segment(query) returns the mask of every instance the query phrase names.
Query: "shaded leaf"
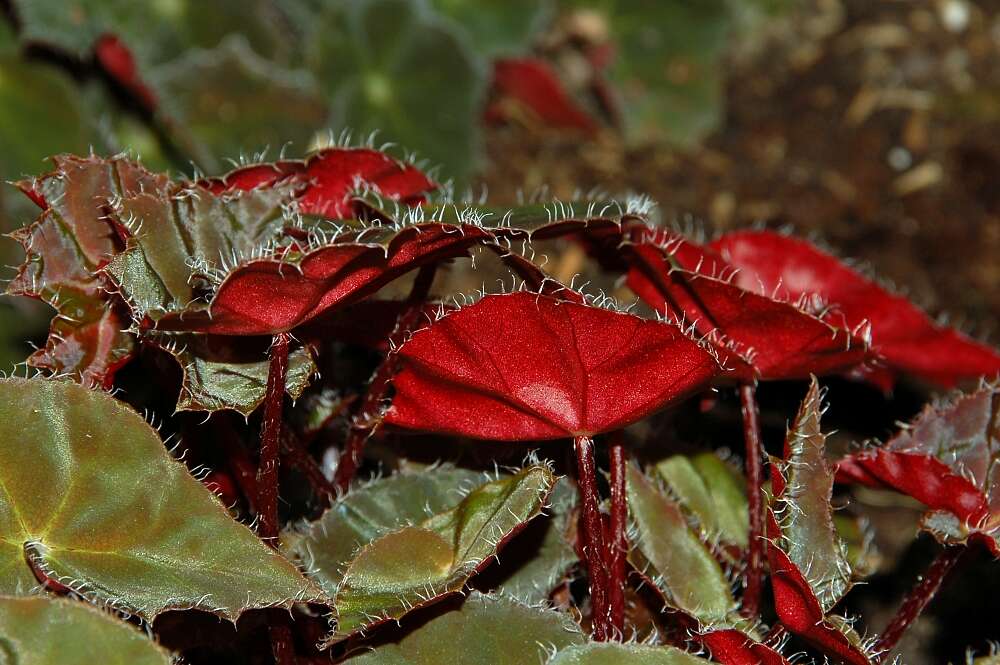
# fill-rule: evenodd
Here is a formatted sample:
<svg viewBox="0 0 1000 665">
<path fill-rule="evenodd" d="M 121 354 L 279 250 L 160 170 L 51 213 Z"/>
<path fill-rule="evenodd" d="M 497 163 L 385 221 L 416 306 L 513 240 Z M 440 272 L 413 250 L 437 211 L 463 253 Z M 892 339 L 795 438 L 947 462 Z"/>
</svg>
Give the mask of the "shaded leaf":
<svg viewBox="0 0 1000 665">
<path fill-rule="evenodd" d="M 623 427 L 706 385 L 717 369 L 713 357 L 674 326 L 614 311 L 567 302 L 527 292 L 488 296 L 477 303 L 452 312 L 415 334 L 400 349 L 401 368 L 394 380 L 396 394 L 385 422 L 402 427 L 498 440 L 550 439 L 594 434 Z"/>
<path fill-rule="evenodd" d="M 668 646 L 655 646 L 635 644 L 601 643 L 590 643 L 570 646 L 557 652 L 545 665 L 694 665 L 710 663 L 710 661 L 690 654 L 680 649 Z"/>
<path fill-rule="evenodd" d="M 936 324 L 922 311 L 905 298 L 895 294 L 806 241 L 767 231 L 743 231 L 726 234 L 708 246 L 739 270 L 734 281 L 742 288 L 764 294 L 774 294 L 789 300 L 818 297 L 843 319 L 843 328 L 854 329 L 870 323 L 873 350 L 878 352 L 891 372 L 872 377 L 886 389 L 891 388 L 896 373 L 907 373 L 939 385 L 950 387 L 963 380 L 1000 374 L 1000 354 L 995 349 L 975 341 L 954 329 Z"/>
<path fill-rule="evenodd" d="M 172 662 L 169 654 L 138 629 L 107 613 L 81 602 L 42 597 L 0 597 L 0 649 L 5 661 L 22 665 L 90 665 L 98 662 L 110 665 L 168 665 Z"/>
<path fill-rule="evenodd" d="M 513 115 L 510 105 L 526 110 L 545 126 L 557 129 L 575 130 L 587 134 L 594 134 L 598 128 L 598 123 L 576 103 L 566 90 L 551 67 L 543 61 L 531 58 L 505 58 L 494 61 L 492 86 L 494 99 L 486 110 L 486 119 L 491 122 L 501 122 L 508 119 Z"/>
<path fill-rule="evenodd" d="M 701 453 L 693 456 L 675 455 L 656 464 L 656 471 L 680 505 L 694 517 L 702 539 L 711 542 L 720 542 L 743 549 L 748 546 L 749 532 L 748 506 L 744 479 L 739 471 L 713 453 Z"/>
<path fill-rule="evenodd" d="M 527 606 L 513 600 L 472 593 L 459 610 L 446 613 L 433 619 L 401 638 L 398 642 L 379 645 L 370 651 L 363 651 L 346 660 L 353 665 L 437 665 L 461 659 L 462 665 L 521 665 L 544 662 L 544 658 L 552 651 L 576 644 L 582 644 L 585 639 L 578 627 L 567 614 Z"/>
<path fill-rule="evenodd" d="M 127 326 L 122 311 L 106 293 L 104 285 L 95 273 L 121 247 L 116 230 L 107 217 L 109 201 L 144 191 L 157 192 L 166 188 L 166 178 L 150 173 L 134 162 L 121 158 L 85 158 L 59 156 L 53 158 L 55 170 L 43 176 L 19 183 L 20 188 L 44 211 L 38 220 L 12 234 L 25 248 L 26 258 L 6 290 L 10 294 L 36 297 L 52 305 L 57 310 L 46 346 L 33 355 L 29 363 L 59 374 L 68 373 L 84 383 L 110 384 L 115 370 L 131 357 L 134 346 L 133 338 L 123 331 Z"/>
<path fill-rule="evenodd" d="M 521 53 L 529 47 L 531 39 L 545 26 L 552 13 L 552 1 L 546 0 L 431 0 L 431 6 L 439 13 L 451 19 L 470 33 L 471 42 L 477 53 L 487 56 Z"/>
<path fill-rule="evenodd" d="M 925 504 L 931 510 L 923 519 L 923 526 L 945 543 L 964 543 L 970 538 L 984 543 L 995 556 L 1000 557 L 1000 403 L 1000 388 L 987 385 L 975 392 L 962 395 L 950 403 L 927 406 L 917 418 L 882 446 L 871 446 L 842 460 L 837 469 L 838 480 L 892 488 Z"/>
<path fill-rule="evenodd" d="M 171 458 L 154 430 L 138 415 L 108 395 L 62 381 L 8 379 L 0 383 L 0 453 L 4 492 L 0 499 L 0 555 L 9 574 L 0 579 L 0 593 L 24 593 L 36 584 L 32 569 L 98 602 L 120 607 L 150 619 L 166 609 L 196 607 L 234 619 L 246 609 L 276 605 L 287 606 L 297 600 L 323 600 L 323 594 L 282 557 L 267 547 L 244 526 L 232 520 L 218 499 L 191 476 L 183 464 Z M 62 488 L 62 491 L 38 491 L 42 488 Z"/>
<path fill-rule="evenodd" d="M 512 476 L 506 477 L 463 491 L 461 484 L 446 489 L 453 495 L 457 492 L 460 503 L 413 522 L 398 514 L 394 520 L 411 523 L 396 530 L 379 533 L 356 549 L 349 545 L 350 539 L 330 538 L 329 521 L 326 516 L 295 547 L 305 556 L 318 581 L 333 597 L 338 620 L 331 641 L 339 641 L 356 632 L 391 619 L 398 619 L 415 607 L 430 603 L 461 589 L 469 578 L 486 564 L 504 542 L 541 511 L 556 480 L 546 466 L 531 466 Z M 419 510 L 428 505 L 422 495 L 413 507 Z M 344 509 L 335 507 L 326 515 L 340 515 Z M 332 551 L 324 551 L 323 543 L 330 543 Z M 377 499 L 375 492 L 369 492 L 369 499 Z M 407 488 L 405 483 L 392 489 Z"/>
<path fill-rule="evenodd" d="M 718 349 L 721 362 L 733 377 L 743 381 L 807 378 L 810 374 L 827 374 L 856 367 L 868 358 L 867 344 L 864 339 L 789 302 L 784 302 L 747 290 L 711 273 L 725 274 L 725 266 L 719 266 L 711 256 L 693 248 L 693 244 L 671 239 L 664 244 L 645 243 L 630 247 L 631 265 L 627 280 L 628 286 L 653 308 L 668 315 L 686 319 Z M 705 273 L 690 272 L 677 268 L 678 262 Z"/>
<path fill-rule="evenodd" d="M 825 436 L 820 429 L 821 397 L 818 383 L 814 378 L 793 425 L 786 438 L 784 460 L 772 462 L 772 497 L 769 511 L 768 552 L 772 573 L 771 581 L 778 617 L 788 630 L 847 663 L 866 665 L 869 661 L 866 646 L 844 619 L 828 614 L 852 586 L 852 572 L 847 557 L 846 547 L 834 527 L 831 502 L 834 475 L 824 456 Z"/>
</svg>

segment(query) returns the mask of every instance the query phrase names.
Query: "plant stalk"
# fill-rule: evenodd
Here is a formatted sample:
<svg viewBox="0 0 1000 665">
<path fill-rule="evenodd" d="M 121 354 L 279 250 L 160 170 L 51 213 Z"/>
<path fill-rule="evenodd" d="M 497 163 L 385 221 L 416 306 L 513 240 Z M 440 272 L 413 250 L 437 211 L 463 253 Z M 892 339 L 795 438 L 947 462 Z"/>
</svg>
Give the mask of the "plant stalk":
<svg viewBox="0 0 1000 665">
<path fill-rule="evenodd" d="M 743 384 L 739 387 L 745 444 L 745 462 L 747 481 L 749 520 L 749 533 L 748 558 L 745 588 L 742 600 L 742 614 L 750 619 L 759 615 L 763 579 L 764 539 L 763 472 L 763 449 L 761 438 L 759 419 L 759 410 L 753 384 Z"/>
<path fill-rule="evenodd" d="M 336 488 L 324 475 L 319 465 L 304 446 L 300 438 L 286 428 L 281 435 L 283 461 L 288 463 L 302 473 L 310 484 L 316 496 L 326 501 L 328 505 L 335 500 L 337 493 Z"/>
<path fill-rule="evenodd" d="M 626 535 L 627 510 L 626 479 L 626 470 L 627 460 L 623 442 L 623 433 L 619 430 L 612 434 L 609 450 L 610 466 L 610 490 L 611 500 L 609 561 L 608 559 L 609 582 L 608 586 L 610 622 L 614 637 L 620 640 L 624 638 L 625 618 L 625 610 L 626 558 L 628 547 Z"/>
<path fill-rule="evenodd" d="M 288 364 L 290 334 L 286 333 L 276 334 L 270 350 L 270 359 L 262 425 L 260 455 L 257 477 L 258 495 L 257 505 L 259 522 L 258 535 L 272 547 L 277 547 L 278 525 L 278 478 L 283 407 Z"/>
<path fill-rule="evenodd" d="M 920 615 L 939 590 L 944 580 L 967 551 L 966 546 L 950 546 L 942 550 L 903 600 L 895 615 L 884 630 L 875 646 L 875 650 L 879 655 L 879 662 L 896 647 L 906 630 Z"/>
<path fill-rule="evenodd" d="M 360 465 L 366 442 L 375 432 L 380 424 L 380 406 L 387 394 L 396 369 L 395 356 L 390 352 L 377 367 L 352 423 L 335 471 L 334 484 L 341 495 L 347 491 Z M 396 345 L 401 344 L 417 322 L 421 309 L 429 294 L 436 272 L 436 265 L 431 264 L 419 269 L 406 302 L 407 308 L 399 317 L 395 330 L 390 339 Z"/>
<path fill-rule="evenodd" d="M 588 571 L 593 619 L 593 638 L 598 641 L 607 641 L 609 636 L 608 577 L 605 568 L 607 560 L 603 534 L 604 527 L 600 513 L 593 440 L 586 436 L 578 436 L 573 440 L 577 460 L 578 480 L 584 541 L 584 553 Z"/>
</svg>

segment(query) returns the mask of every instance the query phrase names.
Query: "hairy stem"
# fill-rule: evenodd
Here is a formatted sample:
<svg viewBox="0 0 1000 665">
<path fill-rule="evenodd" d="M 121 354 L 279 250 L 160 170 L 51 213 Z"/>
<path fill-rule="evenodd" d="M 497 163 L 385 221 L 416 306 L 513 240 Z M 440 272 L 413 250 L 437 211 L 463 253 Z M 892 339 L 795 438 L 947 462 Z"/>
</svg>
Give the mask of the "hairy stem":
<svg viewBox="0 0 1000 665">
<path fill-rule="evenodd" d="M 600 513 L 593 440 L 586 436 L 578 436 L 573 440 L 577 460 L 578 480 L 584 540 L 584 551 L 590 583 L 590 591 L 593 619 L 593 637 L 599 641 L 606 641 L 609 637 L 608 580 L 603 532 L 604 528 Z"/>
<path fill-rule="evenodd" d="M 759 410 L 755 395 L 755 386 L 751 384 L 742 384 L 739 389 L 743 422 L 745 445 L 745 459 L 749 513 L 749 542 L 745 589 L 742 601 L 742 611 L 745 617 L 756 617 L 759 613 L 763 579 L 764 536 L 763 503 L 762 487 L 763 483 L 763 449 L 761 441 L 759 418 Z"/>
<path fill-rule="evenodd" d="M 238 487 L 245 500 L 250 513 L 257 514 L 258 489 L 257 480 L 257 468 L 250 456 L 247 449 L 236 433 L 229 414 L 221 413 L 212 417 L 212 428 L 225 456 L 226 464 Z"/>
<path fill-rule="evenodd" d="M 944 549 L 936 558 L 903 600 L 895 615 L 882 633 L 875 647 L 876 652 L 881 653 L 880 660 L 894 649 L 911 623 L 916 620 L 938 591 L 945 578 L 966 552 L 967 548 L 963 546 L 951 546 Z"/>
<path fill-rule="evenodd" d="M 612 435 L 609 451 L 610 463 L 610 487 L 611 501 L 609 558 L 608 562 L 609 580 L 608 584 L 610 621 L 614 636 L 618 639 L 623 639 L 625 624 L 625 598 L 627 541 L 626 536 L 627 507 L 626 486 L 626 467 L 627 461 L 622 439 L 624 434 L 619 430 Z"/>
<path fill-rule="evenodd" d="M 283 459 L 303 475 L 310 484 L 316 496 L 321 498 L 329 504 L 336 498 L 337 492 L 336 487 L 327 479 L 319 465 L 305 448 L 301 439 L 292 432 L 285 428 L 281 435 Z"/>
<path fill-rule="evenodd" d="M 282 414 L 288 365 L 289 345 L 289 333 L 280 333 L 275 336 L 270 351 L 270 360 L 262 426 L 260 456 L 257 475 L 258 497 L 259 536 L 273 547 L 277 547 L 278 525 L 278 480 L 280 443 L 282 426 Z"/>
<path fill-rule="evenodd" d="M 352 422 L 343 450 L 339 458 L 334 480 L 338 492 L 346 493 L 360 465 L 366 442 L 376 431 L 380 423 L 380 406 L 386 396 L 396 369 L 395 356 L 390 352 L 377 368 Z M 400 316 L 391 338 L 392 343 L 400 344 L 414 327 L 419 317 L 423 304 L 427 298 L 436 273 L 436 265 L 432 264 L 419 269 L 406 303 L 407 307 Z"/>
</svg>

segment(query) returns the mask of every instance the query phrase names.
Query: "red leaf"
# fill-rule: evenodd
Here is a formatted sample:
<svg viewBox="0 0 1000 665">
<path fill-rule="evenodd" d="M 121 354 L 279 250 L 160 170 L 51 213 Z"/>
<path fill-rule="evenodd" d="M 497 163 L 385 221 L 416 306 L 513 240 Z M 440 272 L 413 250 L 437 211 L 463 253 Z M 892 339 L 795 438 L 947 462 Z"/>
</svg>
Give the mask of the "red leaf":
<svg viewBox="0 0 1000 665">
<path fill-rule="evenodd" d="M 812 374 L 830 374 L 862 364 L 868 355 L 864 341 L 793 305 L 745 290 L 715 276 L 725 275 L 727 266 L 721 259 L 678 236 L 670 237 L 662 236 L 653 241 L 630 246 L 631 265 L 626 284 L 649 305 L 661 312 L 688 320 L 719 350 L 721 362 L 731 376 L 741 381 L 792 379 L 803 379 Z"/>
<path fill-rule="evenodd" d="M 230 335 L 272 335 L 291 330 L 334 308 L 355 302 L 373 293 L 392 280 L 413 269 L 432 262 L 463 255 L 469 247 L 487 237 L 487 232 L 475 226 L 456 227 L 440 224 L 422 224 L 389 233 L 386 245 L 375 242 L 338 242 L 323 246 L 297 257 L 283 256 L 280 250 L 274 258 L 250 261 L 234 269 L 221 284 L 208 306 L 165 315 L 154 323 L 157 330 L 182 331 Z"/>
<path fill-rule="evenodd" d="M 493 81 L 494 92 L 500 100 L 491 104 L 486 113 L 487 121 L 500 122 L 507 119 L 510 115 L 503 102 L 505 98 L 516 102 L 532 112 L 545 125 L 553 128 L 577 130 L 592 135 L 597 129 L 597 124 L 589 115 L 582 111 L 567 92 L 550 66 L 542 61 L 529 58 L 516 59 L 501 59 L 494 62 Z"/>
<path fill-rule="evenodd" d="M 490 296 L 471 306 L 461 308 L 418 332 L 400 348 L 401 370 L 394 380 L 396 395 L 385 422 L 402 427 L 495 440 L 551 439 L 594 434 L 623 427 L 704 386 L 718 371 L 713 357 L 674 326 L 527 292 Z"/>
<path fill-rule="evenodd" d="M 870 321 L 873 346 L 891 370 L 908 373 L 948 388 L 963 380 L 1000 373 L 1000 355 L 996 350 L 978 342 L 953 329 L 935 324 L 926 314 L 905 298 L 894 294 L 808 242 L 767 231 L 743 231 L 724 235 L 708 246 L 739 270 L 735 280 L 742 288 L 795 301 L 801 297 L 818 296 L 835 307 L 844 320 L 845 328 L 854 329 Z M 883 374 L 881 378 L 890 387 L 894 377 Z"/>
<path fill-rule="evenodd" d="M 925 504 L 931 510 L 924 522 L 938 510 L 953 516 L 965 536 L 984 541 L 994 554 L 1000 556 L 1000 479 L 997 475 L 997 462 L 1000 457 L 994 443 L 1000 439 L 1000 388 L 985 387 L 974 393 L 965 395 L 946 406 L 930 405 L 908 426 L 882 446 L 870 448 L 846 458 L 838 464 L 837 479 L 841 482 L 856 482 L 877 487 L 890 487 Z M 951 534 L 934 533 L 946 541 L 951 539 Z"/>
<path fill-rule="evenodd" d="M 246 190 L 278 184 L 292 178 L 302 181 L 303 187 L 298 196 L 300 210 L 304 213 L 339 219 L 355 217 L 358 213 L 352 203 L 353 194 L 360 189 L 373 188 L 382 196 L 410 205 L 422 203 L 425 194 L 435 189 L 437 185 L 413 165 L 400 162 L 379 151 L 363 148 L 330 148 L 318 152 L 303 161 L 288 160 L 242 167 L 223 176 L 203 180 L 198 183 L 216 194 L 237 189 Z"/>
<path fill-rule="evenodd" d="M 699 638 L 711 652 L 712 659 L 726 665 L 788 665 L 788 661 L 782 655 L 763 643 L 755 641 L 737 629 L 720 629 L 701 634 Z"/>
<path fill-rule="evenodd" d="M 94 46 L 94 57 L 99 67 L 118 85 L 133 96 L 143 109 L 151 113 L 156 110 L 158 103 L 155 93 L 146 84 L 142 79 L 133 55 L 129 48 L 116 36 L 112 34 L 105 34 L 98 38 Z"/>
</svg>

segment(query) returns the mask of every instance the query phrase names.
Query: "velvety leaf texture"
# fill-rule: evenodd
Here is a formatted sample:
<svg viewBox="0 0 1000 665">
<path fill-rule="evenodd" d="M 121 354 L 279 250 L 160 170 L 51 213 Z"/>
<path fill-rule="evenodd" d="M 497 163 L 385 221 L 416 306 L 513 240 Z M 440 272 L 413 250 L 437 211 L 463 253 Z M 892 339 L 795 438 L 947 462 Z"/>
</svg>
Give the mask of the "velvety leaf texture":
<svg viewBox="0 0 1000 665">
<path fill-rule="evenodd" d="M 872 446 L 841 461 L 838 467 L 838 480 L 858 482 L 877 487 L 890 487 L 927 505 L 930 511 L 924 518 L 924 526 L 945 543 L 964 543 L 970 538 L 983 542 L 995 556 L 1000 557 L 1000 471 L 998 445 L 1000 438 L 1000 388 L 986 385 L 976 392 L 962 395 L 949 403 L 928 406 L 913 422 L 882 446 Z"/>
<path fill-rule="evenodd" d="M 579 628 L 567 614 L 527 606 L 515 600 L 472 593 L 458 611 L 447 612 L 433 619 L 394 643 L 382 644 L 369 651 L 362 651 L 347 660 L 351 665 L 438 665 L 459 660 L 465 665 L 523 665 L 544 662 L 549 653 L 576 644 L 583 644 L 585 639 Z"/>
<path fill-rule="evenodd" d="M 625 426 L 706 385 L 718 369 L 713 357 L 676 327 L 622 313 L 563 301 L 527 292 L 485 297 L 477 303 L 448 314 L 416 334 L 398 350 L 402 366 L 393 383 L 397 392 L 385 422 L 401 427 L 498 440 L 551 439 L 594 434 Z"/>
<path fill-rule="evenodd" d="M 845 546 L 834 527 L 831 503 L 833 471 L 824 458 L 825 437 L 820 428 L 822 405 L 818 382 L 814 378 L 786 440 L 784 461 L 772 464 L 773 495 L 769 517 L 768 554 L 772 572 L 772 585 L 778 617 L 791 632 L 851 664 L 866 665 L 870 658 L 860 638 L 842 618 L 828 614 L 851 586 L 852 574 Z"/>
<path fill-rule="evenodd" d="M 111 665 L 169 665 L 172 661 L 169 653 L 158 646 L 143 632 L 112 615 L 81 602 L 40 596 L 36 597 L 0 597 L 0 649 L 5 661 L 19 665 L 91 665 L 96 662 Z"/>
<path fill-rule="evenodd" d="M 846 328 L 855 329 L 869 322 L 873 349 L 878 352 L 891 372 L 885 376 L 875 375 L 885 388 L 891 387 L 894 373 L 906 373 L 945 387 L 950 387 L 963 380 L 1000 374 L 1000 353 L 995 349 L 973 340 L 954 329 L 936 324 L 922 311 L 905 298 L 889 291 L 806 241 L 767 231 L 744 231 L 726 234 L 711 244 L 710 248 L 720 253 L 726 261 L 739 270 L 735 278 L 736 284 L 748 290 L 793 300 L 803 297 L 817 296 L 833 307 L 833 312 L 841 316 Z"/>
<path fill-rule="evenodd" d="M 0 555 L 8 572 L 0 581 L 0 593 L 25 593 L 37 584 L 35 574 L 42 574 L 92 599 L 151 618 L 166 609 L 196 607 L 234 619 L 246 609 L 287 604 L 297 600 L 322 600 L 325 596 L 283 557 L 269 549 L 244 526 L 232 520 L 220 501 L 191 476 L 183 464 L 171 458 L 154 430 L 140 416 L 110 396 L 65 381 L 9 379 L 0 383 L 0 463 L 3 493 L 0 497 Z"/>
<path fill-rule="evenodd" d="M 461 589 L 467 580 L 494 556 L 502 544 L 542 510 L 556 481 L 546 466 L 531 466 L 517 474 L 486 483 L 468 490 L 463 498 L 461 485 L 448 488 L 452 492 L 459 492 L 460 502 L 450 508 L 374 538 L 344 558 L 335 558 L 320 552 L 322 546 L 308 537 L 298 545 L 299 550 L 311 553 L 309 568 L 317 572 L 317 579 L 333 597 L 338 623 L 331 641 L 337 641 L 376 624 L 401 617 L 414 608 L 432 602 Z M 343 540 L 333 539 L 332 546 L 341 553 L 347 552 Z M 329 530 L 322 538 L 330 543 Z"/>
</svg>

